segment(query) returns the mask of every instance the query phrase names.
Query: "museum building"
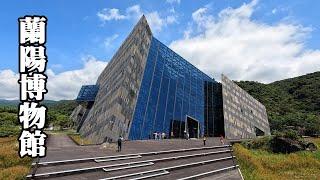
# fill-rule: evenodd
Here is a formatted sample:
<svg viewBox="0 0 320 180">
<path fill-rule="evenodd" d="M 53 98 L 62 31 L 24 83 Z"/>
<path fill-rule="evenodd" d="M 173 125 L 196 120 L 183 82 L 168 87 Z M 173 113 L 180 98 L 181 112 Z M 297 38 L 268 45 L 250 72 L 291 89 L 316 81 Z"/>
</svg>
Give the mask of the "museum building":
<svg viewBox="0 0 320 180">
<path fill-rule="evenodd" d="M 115 141 L 120 135 L 126 139 L 133 140 L 151 139 L 155 133 L 165 133 L 166 138 L 183 138 L 187 135 L 191 138 L 209 137 L 222 135 L 229 139 L 251 138 L 271 134 L 265 107 L 245 91 L 224 75 L 222 75 L 220 84 L 184 59 L 153 36 L 145 17 L 143 16 L 120 47 L 99 77 L 95 85 L 83 85 L 76 100 L 79 104 L 75 109 L 71 116 L 79 133 L 97 143 L 108 141 Z"/>
</svg>

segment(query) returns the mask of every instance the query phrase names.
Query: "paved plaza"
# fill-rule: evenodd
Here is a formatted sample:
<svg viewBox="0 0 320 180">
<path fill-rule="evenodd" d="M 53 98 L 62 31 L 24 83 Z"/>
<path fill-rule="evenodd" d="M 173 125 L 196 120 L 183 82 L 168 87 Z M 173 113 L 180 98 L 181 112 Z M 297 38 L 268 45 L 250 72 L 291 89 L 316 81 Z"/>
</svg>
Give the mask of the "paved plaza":
<svg viewBox="0 0 320 180">
<path fill-rule="evenodd" d="M 235 157 L 234 159 L 231 148 L 227 145 L 222 145 L 218 138 L 208 138 L 205 147 L 201 139 L 189 139 L 191 140 L 178 139 L 128 141 L 124 142 L 121 152 L 117 152 L 114 145 L 99 145 L 79 146 L 72 141 L 67 135 L 61 134 L 50 134 L 47 145 L 48 149 L 46 157 L 40 159 L 38 165 L 34 165 L 33 176 L 28 178 L 41 179 L 149 179 L 219 179 L 242 179 L 236 167 Z"/>
</svg>

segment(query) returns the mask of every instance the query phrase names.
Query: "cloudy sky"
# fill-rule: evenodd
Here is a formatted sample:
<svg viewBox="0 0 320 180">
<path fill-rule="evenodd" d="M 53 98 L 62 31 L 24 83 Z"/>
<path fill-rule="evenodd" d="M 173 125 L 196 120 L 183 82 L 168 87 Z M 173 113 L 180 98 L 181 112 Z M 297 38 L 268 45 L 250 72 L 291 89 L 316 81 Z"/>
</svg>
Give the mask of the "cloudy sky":
<svg viewBox="0 0 320 180">
<path fill-rule="evenodd" d="M 155 37 L 171 48 L 197 67 L 219 81 L 221 72 L 235 80 L 252 80 L 267 83 L 320 70 L 320 22 L 317 15 L 320 7 L 320 1 L 283 0 L 279 1 L 267 0 L 250 0 L 246 1 L 234 0 L 170 0 L 156 1 L 142 0 L 136 1 L 96 0 L 89 1 L 61 0 L 52 1 L 28 0 L 24 1 L 12 0 L 1 3 L 0 11 L 2 30 L 0 36 L 0 99 L 17 99 L 19 88 L 17 83 L 18 75 L 18 27 L 17 18 L 26 15 L 45 15 L 48 19 L 47 49 L 48 61 L 47 74 L 49 78 L 47 84 L 49 92 L 44 98 L 53 100 L 70 99 L 75 98 L 82 84 L 94 84 L 98 76 L 126 37 L 142 14 L 145 14 Z"/>
</svg>

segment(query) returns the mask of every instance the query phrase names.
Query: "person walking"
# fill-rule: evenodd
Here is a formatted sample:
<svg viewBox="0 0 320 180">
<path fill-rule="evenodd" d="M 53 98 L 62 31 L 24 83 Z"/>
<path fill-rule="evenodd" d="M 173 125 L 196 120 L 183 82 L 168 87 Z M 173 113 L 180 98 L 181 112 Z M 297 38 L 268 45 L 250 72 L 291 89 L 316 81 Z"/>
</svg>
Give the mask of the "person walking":
<svg viewBox="0 0 320 180">
<path fill-rule="evenodd" d="M 204 136 L 203 139 L 203 146 L 206 146 L 206 136 Z"/>
<path fill-rule="evenodd" d="M 163 131 L 162 135 L 162 139 L 166 139 L 166 135 Z"/>
<path fill-rule="evenodd" d="M 224 143 L 224 139 L 223 135 L 220 135 L 220 141 L 222 145 L 226 144 Z"/>
<path fill-rule="evenodd" d="M 117 144 L 118 142 L 118 152 L 121 152 L 122 146 L 122 140 L 123 140 L 122 136 L 119 136 L 118 140 Z"/>
<path fill-rule="evenodd" d="M 154 137 L 154 140 L 157 140 L 157 134 L 158 136 L 157 132 L 155 132 L 153 133 Z"/>
</svg>

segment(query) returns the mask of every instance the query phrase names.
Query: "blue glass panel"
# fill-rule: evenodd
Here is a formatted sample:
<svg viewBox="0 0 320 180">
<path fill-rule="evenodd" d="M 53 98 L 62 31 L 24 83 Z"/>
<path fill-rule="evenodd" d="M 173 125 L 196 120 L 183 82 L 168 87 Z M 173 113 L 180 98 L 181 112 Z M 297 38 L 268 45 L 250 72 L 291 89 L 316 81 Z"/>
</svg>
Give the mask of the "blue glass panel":
<svg viewBox="0 0 320 180">
<path fill-rule="evenodd" d="M 158 99 L 159 92 L 162 75 L 162 73 L 161 69 L 163 69 L 163 65 L 164 63 L 162 58 L 158 55 L 154 73 L 151 85 L 151 89 L 149 94 L 147 110 L 144 121 L 142 129 L 143 129 L 143 133 L 142 131 L 141 136 L 142 139 L 146 139 L 150 137 L 152 137 L 153 131 L 154 120 L 155 116 Z"/>
<path fill-rule="evenodd" d="M 187 115 L 192 117 L 199 121 L 200 125 L 200 134 L 202 135 L 204 131 L 204 119 L 205 105 L 204 82 L 207 81 L 215 82 L 214 80 L 205 74 L 153 37 L 150 47 L 144 74 L 139 92 L 137 103 L 130 131 L 129 139 L 146 139 L 150 137 L 154 131 L 161 132 L 165 132 L 168 136 L 170 133 L 170 127 L 172 120 L 179 120 L 182 127 Z"/>
<path fill-rule="evenodd" d="M 82 86 L 76 99 L 76 101 L 94 101 L 99 89 L 99 86 L 97 85 L 86 85 Z"/>
<path fill-rule="evenodd" d="M 148 56 L 140 89 L 136 106 L 133 118 L 131 124 L 131 126 L 129 134 L 129 139 L 135 140 L 136 139 L 141 139 L 142 128 L 146 110 L 149 95 L 150 87 L 152 80 L 152 76 L 154 69 L 155 63 L 156 57 L 155 59 L 156 54 L 157 44 L 153 41 L 152 41 L 150 46 L 150 50 Z"/>
</svg>

